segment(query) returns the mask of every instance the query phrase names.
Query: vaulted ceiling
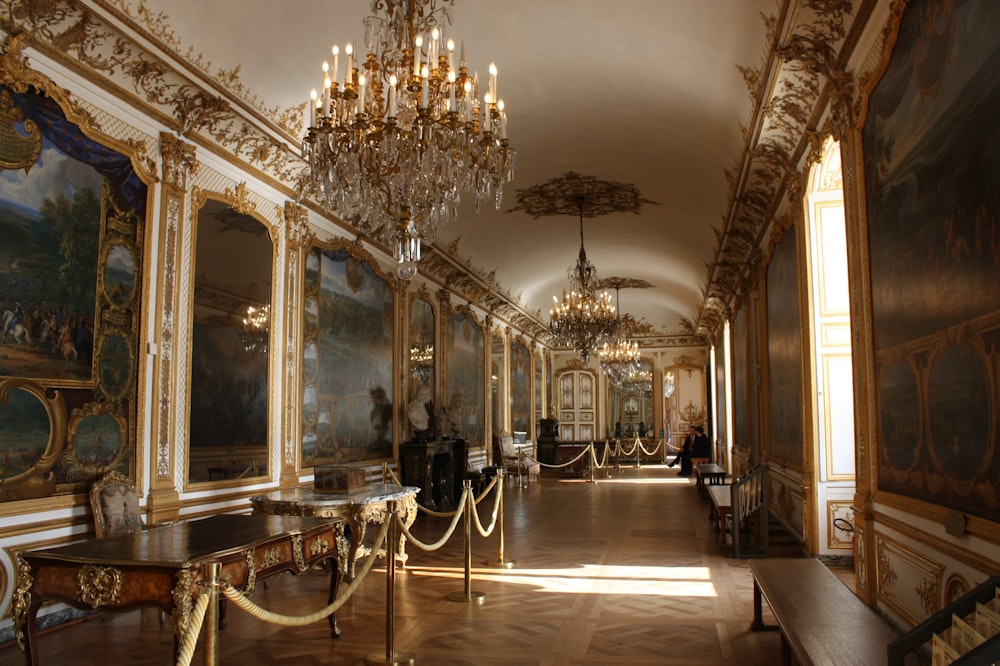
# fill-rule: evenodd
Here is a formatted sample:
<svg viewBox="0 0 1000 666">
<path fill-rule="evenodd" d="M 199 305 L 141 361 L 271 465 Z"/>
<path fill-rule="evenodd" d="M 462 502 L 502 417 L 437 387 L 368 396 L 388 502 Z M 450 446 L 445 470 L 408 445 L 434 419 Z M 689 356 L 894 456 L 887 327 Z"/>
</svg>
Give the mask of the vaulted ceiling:
<svg viewBox="0 0 1000 666">
<path fill-rule="evenodd" d="M 836 50 L 823 54 L 824 40 L 835 42 L 844 36 L 840 26 L 852 5 L 839 0 L 547 0 L 457 0 L 450 34 L 464 42 L 470 67 L 484 76 L 491 61 L 499 68 L 498 94 L 506 103 L 511 143 L 518 153 L 514 181 L 507 185 L 499 212 L 488 205 L 475 213 L 469 196 L 463 203 L 461 219 L 440 229 L 436 245 L 495 285 L 542 327 L 547 322 L 553 294 L 561 293 L 579 250 L 578 218 L 570 216 L 536 218 L 514 208 L 517 192 L 569 172 L 634 185 L 650 203 L 636 213 L 618 213 L 585 220 L 586 251 L 601 276 L 646 280 L 652 288 L 620 290 L 621 310 L 641 320 L 652 338 L 714 334 L 720 317 L 721 305 L 751 254 L 770 204 L 755 199 L 770 197 L 795 153 L 809 120 L 808 99 L 796 118 L 768 119 L 765 103 L 782 94 L 773 71 L 798 58 L 833 61 Z M 369 0 L 144 0 L 150 10 L 163 13 L 176 38 L 213 71 L 238 69 L 238 80 L 268 106 L 283 109 L 304 105 L 310 89 L 320 87 L 322 61 L 330 58 L 330 45 L 363 40 L 362 19 L 370 13 Z M 814 98 L 824 83 L 813 71 L 803 88 Z M 811 54 L 788 52 L 797 44 Z M 797 34 L 813 38 L 807 46 Z"/>
</svg>

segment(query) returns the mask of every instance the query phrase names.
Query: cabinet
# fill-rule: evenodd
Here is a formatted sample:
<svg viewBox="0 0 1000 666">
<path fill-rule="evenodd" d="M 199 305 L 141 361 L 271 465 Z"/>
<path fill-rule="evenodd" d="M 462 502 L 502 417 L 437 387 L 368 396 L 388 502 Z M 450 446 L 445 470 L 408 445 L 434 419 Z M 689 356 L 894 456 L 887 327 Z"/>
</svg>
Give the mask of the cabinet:
<svg viewBox="0 0 1000 666">
<path fill-rule="evenodd" d="M 419 503 L 428 508 L 441 509 L 454 508 L 461 495 L 468 454 L 466 441 L 460 439 L 425 442 L 406 442 L 401 446 L 400 461 L 403 485 L 421 487 L 421 492 L 418 498 Z"/>
</svg>

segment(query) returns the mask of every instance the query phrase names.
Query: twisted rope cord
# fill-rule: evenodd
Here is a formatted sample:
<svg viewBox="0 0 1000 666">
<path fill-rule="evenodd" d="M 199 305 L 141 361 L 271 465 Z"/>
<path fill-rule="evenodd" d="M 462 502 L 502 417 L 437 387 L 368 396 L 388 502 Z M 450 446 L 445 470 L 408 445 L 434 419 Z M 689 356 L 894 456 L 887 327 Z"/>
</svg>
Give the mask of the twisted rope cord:
<svg viewBox="0 0 1000 666">
<path fill-rule="evenodd" d="M 178 651 L 176 666 L 190 666 L 193 655 L 197 645 L 197 640 L 200 633 L 207 610 L 210 599 L 210 595 L 206 593 L 199 596 L 196 602 L 192 619 L 186 630 L 180 638 L 180 645 Z"/>
<path fill-rule="evenodd" d="M 610 443 L 606 441 L 604 444 L 603 456 L 600 463 L 597 462 L 596 453 L 596 449 L 591 444 L 592 462 L 596 469 L 603 469 L 607 464 L 609 456 L 610 447 Z"/>
<path fill-rule="evenodd" d="M 421 541 L 411 534 L 407 526 L 403 523 L 402 519 L 397 516 L 397 522 L 402 534 L 406 537 L 408 541 L 418 548 L 425 551 L 430 551 L 437 550 L 445 544 L 454 532 L 462 515 L 462 511 L 456 511 L 452 514 L 439 514 L 442 515 L 452 515 L 452 521 L 445 533 L 438 541 L 431 544 L 426 544 Z M 467 495 L 472 491 L 464 487 L 462 495 L 459 501 L 459 506 L 464 506 Z"/>
<path fill-rule="evenodd" d="M 497 478 L 495 475 L 490 482 L 484 490 L 473 500 L 476 504 L 480 503 L 490 492 L 497 484 Z"/>
<path fill-rule="evenodd" d="M 620 444 L 622 443 L 618 443 L 617 448 L 617 454 L 621 456 L 630 456 L 634 454 L 639 446 L 633 441 L 630 449 L 627 449 Z"/>
<path fill-rule="evenodd" d="M 491 523 L 488 529 L 484 530 L 478 514 L 478 510 L 474 501 L 471 510 L 475 524 L 481 536 L 488 537 L 492 534 L 497 523 L 500 501 L 502 494 L 502 489 L 497 494 L 494 500 Z"/>
<path fill-rule="evenodd" d="M 302 616 L 292 616 L 280 614 L 267 610 L 255 604 L 241 592 L 233 588 L 226 582 L 221 582 L 220 587 L 225 596 L 237 606 L 257 619 L 282 626 L 303 626 L 326 618 L 338 610 L 355 591 L 369 572 L 377 557 L 378 551 L 383 545 L 390 525 L 389 520 L 384 520 L 370 555 L 366 559 L 360 571 L 344 591 L 343 590 L 333 602 L 316 612 Z"/>
<path fill-rule="evenodd" d="M 570 466 L 571 465 L 579 460 L 588 453 L 588 449 L 585 449 L 570 461 L 560 464 L 549 464 L 543 463 L 525 454 L 524 457 L 533 462 L 540 465 L 540 466 L 552 469 L 558 469 Z M 591 442 L 590 447 L 593 447 L 593 442 Z"/>
<path fill-rule="evenodd" d="M 652 456 L 660 450 L 660 446 L 662 442 L 657 442 L 656 446 L 649 452 L 640 442 L 638 445 L 641 450 L 644 454 L 648 456 Z"/>
</svg>

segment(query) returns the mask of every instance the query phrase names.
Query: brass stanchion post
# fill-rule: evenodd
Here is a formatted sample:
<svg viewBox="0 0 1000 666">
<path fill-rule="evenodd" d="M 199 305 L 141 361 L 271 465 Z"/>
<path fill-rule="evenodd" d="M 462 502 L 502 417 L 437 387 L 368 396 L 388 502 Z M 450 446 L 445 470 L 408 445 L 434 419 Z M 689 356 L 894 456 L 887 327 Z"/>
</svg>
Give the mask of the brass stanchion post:
<svg viewBox="0 0 1000 666">
<path fill-rule="evenodd" d="M 215 561 L 206 564 L 204 572 L 209 600 L 206 612 L 205 623 L 204 666 L 218 666 L 219 660 L 218 652 L 219 612 L 219 577 L 221 573 L 221 562 Z"/>
<path fill-rule="evenodd" d="M 516 562 L 512 560 L 505 559 L 504 552 L 504 495 L 506 468 L 498 468 L 497 473 L 497 485 L 499 496 L 497 501 L 498 505 L 498 554 L 496 562 L 487 560 L 485 564 L 492 567 L 511 568 L 515 566 Z"/>
<path fill-rule="evenodd" d="M 448 594 L 446 598 L 451 601 L 457 601 L 481 604 L 485 598 L 485 594 L 480 592 L 472 592 L 471 586 L 471 511 L 475 510 L 474 505 L 474 500 L 471 490 L 471 480 L 464 480 L 464 487 L 466 500 L 464 509 L 465 543 L 465 563 L 464 592 L 455 592 Z"/>
<path fill-rule="evenodd" d="M 378 665 L 389 664 L 394 666 L 415 664 L 415 654 L 410 651 L 397 652 L 394 648 L 394 605 L 395 555 L 397 504 L 396 500 L 388 500 L 387 505 L 386 519 L 390 521 L 385 542 L 386 560 L 386 646 L 384 654 L 372 654 L 365 657 L 365 664 Z"/>
<path fill-rule="evenodd" d="M 594 476 L 594 469 L 596 465 L 596 452 L 592 441 L 589 447 L 590 459 L 588 467 L 589 467 L 589 483 L 596 483 Z"/>
</svg>

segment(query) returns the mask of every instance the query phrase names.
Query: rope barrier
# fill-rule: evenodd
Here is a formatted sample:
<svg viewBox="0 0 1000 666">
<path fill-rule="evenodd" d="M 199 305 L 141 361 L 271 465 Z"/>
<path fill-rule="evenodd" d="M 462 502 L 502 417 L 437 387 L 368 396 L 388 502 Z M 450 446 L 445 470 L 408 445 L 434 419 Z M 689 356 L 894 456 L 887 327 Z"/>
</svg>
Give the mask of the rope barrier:
<svg viewBox="0 0 1000 666">
<path fill-rule="evenodd" d="M 492 513 L 491 523 L 488 529 L 484 529 L 480 520 L 475 501 L 470 507 L 476 527 L 482 537 L 489 537 L 492 533 L 497 524 L 497 519 L 500 506 L 501 491 L 497 493 L 494 502 L 494 507 Z"/>
<path fill-rule="evenodd" d="M 383 524 L 377 537 L 371 553 L 366 559 L 361 569 L 345 590 L 343 590 L 333 602 L 316 612 L 302 616 L 292 616 L 275 613 L 259 606 L 253 602 L 242 592 L 232 587 L 229 583 L 224 581 L 220 583 L 220 587 L 225 596 L 237 606 L 257 619 L 282 626 L 303 626 L 326 618 L 339 609 L 355 591 L 367 575 L 377 558 L 377 553 L 384 543 L 391 522 L 387 520 Z"/>
<path fill-rule="evenodd" d="M 570 466 L 578 461 L 588 453 L 588 449 L 584 449 L 579 455 L 567 462 L 559 464 L 551 464 L 543 463 L 540 461 L 525 454 L 525 458 L 543 467 L 554 469 L 558 469 Z M 592 442 L 589 446 L 593 446 Z"/>
<path fill-rule="evenodd" d="M 422 542 L 413 535 L 398 516 L 397 521 L 402 532 L 409 542 L 418 548 L 425 551 L 430 551 L 437 550 L 445 544 L 454 532 L 462 515 L 462 511 L 458 510 L 450 514 L 440 514 L 443 515 L 452 515 L 452 520 L 443 537 L 433 544 L 426 544 Z M 459 501 L 459 506 L 463 506 L 466 501 L 466 496 L 472 492 L 468 489 L 464 489 L 461 497 Z"/>
<path fill-rule="evenodd" d="M 192 619 L 180 638 L 176 666 L 190 666 L 201 630 L 210 599 L 210 594 L 200 594 L 196 602 Z"/>
</svg>

